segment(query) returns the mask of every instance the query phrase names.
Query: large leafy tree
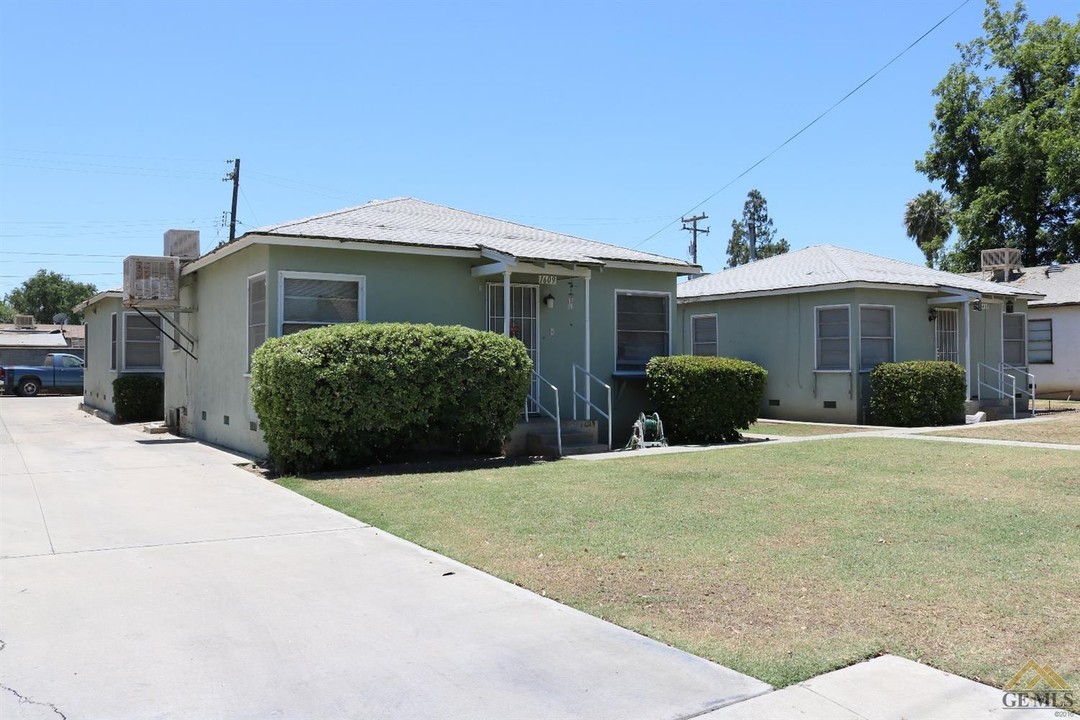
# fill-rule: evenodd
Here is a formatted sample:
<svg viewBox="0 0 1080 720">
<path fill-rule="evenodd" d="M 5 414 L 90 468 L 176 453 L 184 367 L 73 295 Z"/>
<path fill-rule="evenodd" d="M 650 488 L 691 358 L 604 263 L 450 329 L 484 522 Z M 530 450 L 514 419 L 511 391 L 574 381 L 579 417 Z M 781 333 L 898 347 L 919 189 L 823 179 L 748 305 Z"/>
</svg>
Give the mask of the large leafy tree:
<svg viewBox="0 0 1080 720">
<path fill-rule="evenodd" d="M 728 261 L 727 268 L 750 263 L 750 236 L 752 231 L 755 238 L 756 260 L 788 252 L 790 248 L 786 240 L 782 238 L 777 240 L 773 222 L 768 213 L 767 201 L 757 189 L 751 189 L 748 194 L 741 218 L 732 220 L 732 234 L 727 247 Z"/>
<path fill-rule="evenodd" d="M 907 203 L 903 220 L 907 236 L 913 239 L 926 258 L 926 265 L 933 268 L 944 248 L 945 243 L 952 230 L 951 214 L 947 202 L 940 192 L 932 190 L 922 192 Z"/>
<path fill-rule="evenodd" d="M 74 306 L 93 296 L 98 290 L 94 284 L 76 282 L 61 274 L 41 269 L 7 295 L 6 302 L 12 306 L 18 314 L 33 315 L 39 323 L 51 323 L 54 316 L 61 313 L 67 316 L 70 323 L 81 323 L 82 315 L 74 312 Z"/>
<path fill-rule="evenodd" d="M 987 0 L 983 25 L 985 36 L 959 46 L 961 60 L 952 65 L 933 93 L 937 96 L 932 145 L 916 168 L 940 183 L 951 197 L 959 239 L 953 252 L 943 259 L 943 264 L 961 270 L 978 270 L 980 251 L 994 247 L 1020 248 L 1023 264 L 1031 266 L 1053 261 L 1080 261 L 1080 96 L 1077 77 L 1080 66 L 1080 19 L 1073 25 L 1053 16 L 1041 24 L 1029 22 L 1023 3 L 1018 1 L 1013 11 L 1002 11 L 997 0 Z"/>
</svg>

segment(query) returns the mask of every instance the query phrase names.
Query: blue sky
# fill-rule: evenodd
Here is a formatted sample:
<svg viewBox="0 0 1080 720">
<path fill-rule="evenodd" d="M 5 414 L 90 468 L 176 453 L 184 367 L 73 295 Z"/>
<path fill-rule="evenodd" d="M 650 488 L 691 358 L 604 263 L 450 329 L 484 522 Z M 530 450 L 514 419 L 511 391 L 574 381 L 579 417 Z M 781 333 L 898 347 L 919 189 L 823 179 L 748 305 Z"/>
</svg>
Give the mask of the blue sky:
<svg viewBox="0 0 1080 720">
<path fill-rule="evenodd" d="M 689 237 L 676 220 L 702 202 L 712 233 L 700 241 L 699 260 L 708 272 L 723 268 L 730 227 L 751 187 L 765 194 L 778 232 L 795 248 L 827 242 L 913 262 L 923 258 L 902 230 L 904 202 L 931 185 L 912 166 L 929 146 L 934 99 L 930 92 L 958 56 L 955 45 L 981 35 L 983 3 L 969 0 L 945 23 L 837 109 L 747 175 L 719 191 L 964 2 L 846 0 L 734 2 L 275 2 L 14 2 L 0 3 L 0 296 L 42 267 L 106 288 L 120 286 L 123 255 L 160 255 L 166 228 L 199 228 L 204 252 L 228 236 L 220 222 L 232 199 L 225 159 L 242 158 L 238 235 L 247 229 L 391 197 L 408 196 L 576 235 L 685 259 Z M 1075 0 L 1030 0 L 1030 18 L 1076 18 Z"/>
</svg>

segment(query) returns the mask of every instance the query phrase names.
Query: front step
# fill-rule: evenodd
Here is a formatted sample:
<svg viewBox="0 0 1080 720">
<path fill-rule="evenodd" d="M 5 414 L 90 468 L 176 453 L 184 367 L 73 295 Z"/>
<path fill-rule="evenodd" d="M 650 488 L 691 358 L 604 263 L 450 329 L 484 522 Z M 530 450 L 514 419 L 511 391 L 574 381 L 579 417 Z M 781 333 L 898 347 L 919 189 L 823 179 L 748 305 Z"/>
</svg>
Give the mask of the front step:
<svg viewBox="0 0 1080 720">
<path fill-rule="evenodd" d="M 552 457 L 558 456 L 558 436 L 554 420 L 546 419 L 532 419 L 528 422 L 520 422 L 512 435 L 507 454 L 522 454 Z M 598 429 L 596 420 L 563 420 L 561 425 L 562 431 L 562 455 L 588 454 L 608 451 L 608 446 L 597 442 Z"/>
</svg>

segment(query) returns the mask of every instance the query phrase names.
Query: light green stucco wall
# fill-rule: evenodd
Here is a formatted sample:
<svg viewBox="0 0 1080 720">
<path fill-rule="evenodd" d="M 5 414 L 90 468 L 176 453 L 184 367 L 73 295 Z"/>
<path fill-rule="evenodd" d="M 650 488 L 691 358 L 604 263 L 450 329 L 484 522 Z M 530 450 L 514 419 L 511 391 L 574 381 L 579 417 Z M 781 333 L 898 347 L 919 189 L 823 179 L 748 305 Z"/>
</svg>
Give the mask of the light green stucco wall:
<svg viewBox="0 0 1080 720">
<path fill-rule="evenodd" d="M 928 322 L 928 300 L 936 294 L 897 290 L 871 289 L 841 290 L 679 304 L 680 352 L 691 352 L 691 316 L 716 313 L 718 325 L 718 355 L 746 359 L 761 365 L 769 372 L 761 413 L 763 417 L 810 421 L 849 423 L 865 422 L 865 410 L 869 397 L 869 371 L 860 368 L 859 305 L 877 305 L 894 307 L 895 361 L 935 359 L 935 323 Z M 815 307 L 847 304 L 850 308 L 850 371 L 816 372 Z M 983 312 L 972 312 L 971 347 L 973 373 L 979 361 L 996 366 L 1001 359 L 1001 317 L 1003 305 L 987 303 Z M 963 305 L 945 305 L 958 309 L 960 364 L 965 364 Z M 1018 301 L 1016 310 L 1021 312 L 1026 304 Z M 825 408 L 826 402 L 835 403 L 835 408 Z"/>
<path fill-rule="evenodd" d="M 115 412 L 112 383 L 118 375 L 116 370 L 111 369 L 111 317 L 114 312 L 119 316 L 123 309 L 119 298 L 103 298 L 86 309 L 84 316 L 86 331 L 84 385 L 83 403 L 87 405 L 111 413 Z"/>
<path fill-rule="evenodd" d="M 247 371 L 247 279 L 256 273 L 267 272 L 267 337 L 278 336 L 280 273 L 287 271 L 363 275 L 367 322 L 427 322 L 487 329 L 487 285 L 502 283 L 502 275 L 474 278 L 470 268 L 487 264 L 489 260 L 361 250 L 252 245 L 187 276 L 181 284 L 182 304 L 199 310 L 182 318 L 182 325 L 197 336 L 196 363 L 180 352 L 167 352 L 166 408 L 181 408 L 181 430 L 186 434 L 261 457 L 267 452 L 259 431 L 249 424 L 257 420 L 250 406 Z M 675 277 L 674 273 L 610 269 L 594 272 L 589 282 L 593 372 L 612 387 L 616 402 L 614 442 L 622 446 L 639 411 L 649 410 L 642 380 L 613 381 L 615 350 L 615 289 L 668 292 L 673 332 L 675 328 Z M 572 363 L 585 364 L 585 279 L 560 277 L 555 284 L 539 286 L 539 372 L 559 389 L 561 417 L 569 418 L 573 415 Z M 538 285 L 538 274 L 511 274 L 512 284 Z M 554 298 L 554 308 L 546 308 L 541 300 L 550 293 Z M 542 402 L 552 406 L 553 394 L 544 392 Z M 572 281 L 574 298 L 573 308 L 567 307 Z M 593 398 L 603 397 L 601 389 L 594 385 Z M 607 426 L 601 421 L 601 438 L 606 440 Z"/>
</svg>

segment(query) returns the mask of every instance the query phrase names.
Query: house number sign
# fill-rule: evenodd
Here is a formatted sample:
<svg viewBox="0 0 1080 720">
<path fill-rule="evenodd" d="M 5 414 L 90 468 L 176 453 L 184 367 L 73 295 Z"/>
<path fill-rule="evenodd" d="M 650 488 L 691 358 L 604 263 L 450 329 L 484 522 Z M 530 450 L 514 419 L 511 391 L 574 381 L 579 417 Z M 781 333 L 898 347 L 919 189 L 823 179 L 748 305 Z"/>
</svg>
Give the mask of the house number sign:
<svg viewBox="0 0 1080 720">
<path fill-rule="evenodd" d="M 557 276 L 551 275 L 539 275 L 538 284 L 543 285 L 557 285 Z"/>
</svg>

